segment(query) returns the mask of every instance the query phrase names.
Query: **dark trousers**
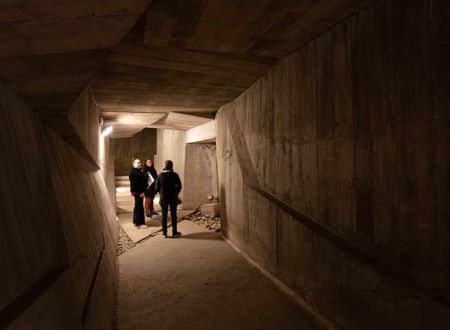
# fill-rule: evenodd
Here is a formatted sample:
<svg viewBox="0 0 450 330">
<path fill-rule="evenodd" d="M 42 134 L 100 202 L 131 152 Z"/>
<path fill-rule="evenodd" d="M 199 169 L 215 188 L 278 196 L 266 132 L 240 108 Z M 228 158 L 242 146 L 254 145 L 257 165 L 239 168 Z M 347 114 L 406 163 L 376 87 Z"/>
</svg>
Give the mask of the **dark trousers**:
<svg viewBox="0 0 450 330">
<path fill-rule="evenodd" d="M 133 214 L 133 222 L 136 226 L 140 225 L 145 224 L 145 216 L 143 202 L 143 198 L 137 194 L 134 196 L 135 202 Z"/>
<path fill-rule="evenodd" d="M 170 206 L 171 219 L 172 225 L 172 233 L 173 235 L 177 233 L 177 203 L 175 202 L 173 203 L 160 203 L 162 214 L 162 226 L 163 234 L 167 235 L 167 222 L 168 210 Z"/>
</svg>

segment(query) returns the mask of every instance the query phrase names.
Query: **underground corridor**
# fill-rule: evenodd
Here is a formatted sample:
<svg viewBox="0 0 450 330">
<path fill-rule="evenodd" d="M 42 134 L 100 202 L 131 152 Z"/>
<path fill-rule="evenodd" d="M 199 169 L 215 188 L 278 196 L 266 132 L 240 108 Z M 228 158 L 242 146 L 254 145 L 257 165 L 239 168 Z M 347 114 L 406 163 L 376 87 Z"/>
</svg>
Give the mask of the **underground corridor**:
<svg viewBox="0 0 450 330">
<path fill-rule="evenodd" d="M 450 1 L 441 0 L 5 0 L 0 3 L 0 329 L 134 329 L 253 329 L 450 330 Z M 164 179 L 176 172 L 183 187 L 173 195 L 178 221 L 169 216 L 167 236 L 163 229 Z M 135 177 L 143 178 L 142 190 L 136 190 Z M 150 159 L 156 174 L 147 174 Z"/>
</svg>

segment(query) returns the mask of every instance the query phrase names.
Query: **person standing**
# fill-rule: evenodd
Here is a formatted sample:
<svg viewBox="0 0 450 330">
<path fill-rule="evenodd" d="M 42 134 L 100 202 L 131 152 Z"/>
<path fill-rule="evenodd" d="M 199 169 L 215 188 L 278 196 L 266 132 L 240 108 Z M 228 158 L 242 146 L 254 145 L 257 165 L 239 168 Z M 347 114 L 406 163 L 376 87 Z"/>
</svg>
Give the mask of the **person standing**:
<svg viewBox="0 0 450 330">
<path fill-rule="evenodd" d="M 147 159 L 144 166 L 143 171 L 144 174 L 147 179 L 147 187 L 144 193 L 144 205 L 145 213 L 147 217 L 151 217 L 153 215 L 159 215 L 154 209 L 154 203 L 153 201 L 156 194 L 155 185 L 156 187 L 156 180 L 158 175 L 153 163 L 152 159 Z"/>
<path fill-rule="evenodd" d="M 138 229 L 143 228 L 149 227 L 145 225 L 145 217 L 143 204 L 144 192 L 147 186 L 147 181 L 145 176 L 141 169 L 142 167 L 141 161 L 138 159 L 134 159 L 132 164 L 132 168 L 129 175 L 130 185 L 130 190 L 135 202 L 133 214 L 133 223 Z"/>
<path fill-rule="evenodd" d="M 166 160 L 163 172 L 158 176 L 155 189 L 160 195 L 160 204 L 162 212 L 162 222 L 163 236 L 167 238 L 167 223 L 168 209 L 170 208 L 171 217 L 172 225 L 172 237 L 176 238 L 181 236 L 181 233 L 177 231 L 177 207 L 179 199 L 178 196 L 182 188 L 181 181 L 177 173 L 173 171 L 173 162 L 170 160 Z"/>
</svg>

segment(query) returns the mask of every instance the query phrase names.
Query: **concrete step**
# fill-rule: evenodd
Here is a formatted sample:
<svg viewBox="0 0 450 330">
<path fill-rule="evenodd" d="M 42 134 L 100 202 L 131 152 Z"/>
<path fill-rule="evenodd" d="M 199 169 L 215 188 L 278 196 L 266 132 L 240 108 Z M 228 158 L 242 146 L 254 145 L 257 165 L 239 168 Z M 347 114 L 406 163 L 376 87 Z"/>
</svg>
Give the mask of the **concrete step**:
<svg viewBox="0 0 450 330">
<path fill-rule="evenodd" d="M 129 177 L 127 176 L 116 176 L 115 179 L 115 183 L 116 187 L 128 187 L 130 186 Z"/>
<path fill-rule="evenodd" d="M 208 203 L 210 204 L 205 204 L 201 205 L 200 210 L 202 215 L 207 215 L 211 217 L 215 217 L 219 215 L 219 203 Z"/>
</svg>

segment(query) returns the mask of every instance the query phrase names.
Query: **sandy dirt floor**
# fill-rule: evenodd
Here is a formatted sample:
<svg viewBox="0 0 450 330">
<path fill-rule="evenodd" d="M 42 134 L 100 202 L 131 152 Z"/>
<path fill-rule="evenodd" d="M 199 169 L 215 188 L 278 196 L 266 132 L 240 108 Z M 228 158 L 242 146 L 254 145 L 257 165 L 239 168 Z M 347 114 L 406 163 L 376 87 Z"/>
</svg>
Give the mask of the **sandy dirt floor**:
<svg viewBox="0 0 450 330">
<path fill-rule="evenodd" d="M 117 314 L 117 329 L 315 329 L 295 303 L 281 292 L 255 268 L 223 240 L 218 233 L 206 229 L 190 221 L 181 221 L 178 228 L 183 234 L 182 239 L 164 238 L 160 235 L 153 237 L 131 249 L 119 257 L 119 284 Z"/>
</svg>

